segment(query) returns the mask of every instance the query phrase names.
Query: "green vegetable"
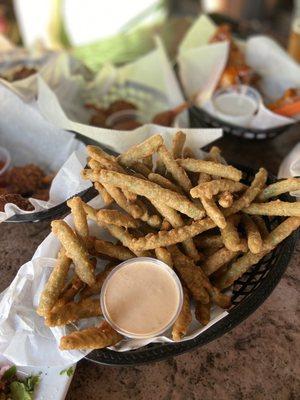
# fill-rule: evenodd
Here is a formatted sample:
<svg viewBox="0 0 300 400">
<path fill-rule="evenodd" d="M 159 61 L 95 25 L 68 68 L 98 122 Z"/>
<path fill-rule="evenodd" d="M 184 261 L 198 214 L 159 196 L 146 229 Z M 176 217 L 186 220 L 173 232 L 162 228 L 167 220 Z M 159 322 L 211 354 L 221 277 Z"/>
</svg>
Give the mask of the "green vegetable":
<svg viewBox="0 0 300 400">
<path fill-rule="evenodd" d="M 11 379 L 15 374 L 16 376 L 17 370 L 16 366 L 13 366 L 9 368 L 3 375 L 2 379 L 7 380 Z"/>
<path fill-rule="evenodd" d="M 40 376 L 28 376 L 23 382 L 17 381 L 11 383 L 10 386 L 10 391 L 11 391 L 10 395 L 12 399 L 13 400 L 33 400 L 33 396 L 36 385 L 38 384 L 40 380 Z"/>
<path fill-rule="evenodd" d="M 12 382 L 10 385 L 11 396 L 12 400 L 32 400 L 33 398 L 31 394 L 31 393 L 28 392 L 24 383 L 19 382 L 15 381 L 16 382 Z"/>
<path fill-rule="evenodd" d="M 27 378 L 26 379 L 24 383 L 28 391 L 33 393 L 36 386 L 40 381 L 40 376 L 36 375 L 37 376 L 30 376 Z"/>
<path fill-rule="evenodd" d="M 65 374 L 69 377 L 71 377 L 73 375 L 74 371 L 74 367 L 70 367 L 66 369 L 65 369 L 60 372 L 60 375 L 64 375 Z"/>
</svg>

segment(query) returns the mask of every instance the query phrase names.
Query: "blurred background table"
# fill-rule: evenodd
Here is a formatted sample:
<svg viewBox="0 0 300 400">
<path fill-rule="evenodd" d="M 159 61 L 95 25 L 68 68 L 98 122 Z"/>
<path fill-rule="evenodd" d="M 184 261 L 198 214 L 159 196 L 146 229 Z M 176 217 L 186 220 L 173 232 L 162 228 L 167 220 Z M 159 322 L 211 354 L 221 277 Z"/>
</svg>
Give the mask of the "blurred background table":
<svg viewBox="0 0 300 400">
<path fill-rule="evenodd" d="M 219 339 L 194 351 L 160 363 L 126 368 L 118 368 L 99 366 L 83 360 L 78 365 L 66 400 L 96 399 L 115 400 L 195 400 L 202 399 L 239 400 L 254 400 L 267 399 L 294 400 L 299 399 L 300 387 L 300 316 L 299 312 L 300 296 L 299 290 L 300 274 L 300 243 L 299 241 L 286 273 L 267 301 L 248 319 L 232 331 Z M 50 231 L 49 222 L 43 222 L 32 224 L 0 224 L 0 291 L 4 290 L 10 283 L 21 265 L 31 258 L 36 248 Z M 226 136 L 218 141 L 227 159 L 257 168 L 262 165 L 275 175 L 283 158 L 299 140 L 299 131 L 295 127 L 276 139 L 265 142 L 248 141 Z"/>
</svg>

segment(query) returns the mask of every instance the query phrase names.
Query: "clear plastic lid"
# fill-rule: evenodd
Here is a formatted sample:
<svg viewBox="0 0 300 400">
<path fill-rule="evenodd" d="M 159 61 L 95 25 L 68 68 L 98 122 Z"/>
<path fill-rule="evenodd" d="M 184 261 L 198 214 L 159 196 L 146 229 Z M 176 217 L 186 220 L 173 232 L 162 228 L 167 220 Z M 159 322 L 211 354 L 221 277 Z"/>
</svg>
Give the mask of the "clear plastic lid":
<svg viewBox="0 0 300 400">
<path fill-rule="evenodd" d="M 113 269 L 107 277 L 103 284 L 100 296 L 100 300 L 102 312 L 104 317 L 111 326 L 117 331 L 123 335 L 131 338 L 135 338 L 144 339 L 160 335 L 171 327 L 177 319 L 182 307 L 183 301 L 183 292 L 181 283 L 178 277 L 174 271 L 166 264 L 156 259 L 148 257 L 138 257 L 123 262 Z M 116 322 L 112 320 L 111 316 L 109 314 L 106 302 L 106 293 L 108 285 L 113 276 L 121 269 L 137 263 L 147 263 L 152 264 L 156 267 L 161 268 L 166 272 L 167 272 L 175 284 L 177 288 L 178 292 L 178 303 L 176 306 L 176 310 L 172 318 L 160 329 L 150 334 L 143 334 L 131 332 L 126 331 L 116 324 Z M 145 281 L 145 286 L 147 283 Z"/>
</svg>

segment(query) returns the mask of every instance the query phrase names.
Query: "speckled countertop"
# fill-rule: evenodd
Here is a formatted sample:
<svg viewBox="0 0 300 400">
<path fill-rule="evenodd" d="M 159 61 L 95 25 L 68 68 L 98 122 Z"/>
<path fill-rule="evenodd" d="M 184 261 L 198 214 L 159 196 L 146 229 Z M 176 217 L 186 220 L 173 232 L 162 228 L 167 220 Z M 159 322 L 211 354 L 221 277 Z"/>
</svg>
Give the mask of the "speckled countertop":
<svg viewBox="0 0 300 400">
<path fill-rule="evenodd" d="M 300 270 L 300 245 L 299 240 L 287 271 L 278 286 L 262 306 L 243 323 L 221 338 L 197 350 L 160 363 L 126 368 L 117 368 L 98 366 L 87 361 L 81 361 L 78 365 L 67 398 L 69 400 L 200 400 L 240 400 L 295 400 L 300 399 Z M 0 224 L 0 291 L 8 286 L 20 266 L 30 259 L 36 248 L 49 232 L 49 222 L 32 224 Z M 229 160 L 257 168 L 262 165 L 275 175 L 282 159 L 300 139 L 300 130 L 296 128 L 271 141 L 261 142 L 245 141 L 229 137 L 221 139 L 218 144 L 222 147 L 225 157 Z"/>
</svg>

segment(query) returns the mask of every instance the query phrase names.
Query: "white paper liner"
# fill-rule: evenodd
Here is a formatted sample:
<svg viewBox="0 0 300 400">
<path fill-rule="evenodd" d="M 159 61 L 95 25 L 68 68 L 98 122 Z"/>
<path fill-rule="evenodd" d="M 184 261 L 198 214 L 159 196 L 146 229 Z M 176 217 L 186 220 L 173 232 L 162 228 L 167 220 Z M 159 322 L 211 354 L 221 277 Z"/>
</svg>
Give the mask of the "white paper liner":
<svg viewBox="0 0 300 400">
<path fill-rule="evenodd" d="M 42 317 L 38 316 L 35 311 L 42 290 L 54 265 L 60 245 L 56 237 L 51 232 L 37 249 L 31 261 L 21 267 L 12 283 L 0 296 L 0 352 L 7 358 L 18 365 L 31 365 L 64 366 L 76 362 L 85 356 L 88 352 L 76 351 L 59 351 L 58 346 L 60 337 L 70 331 L 70 327 L 54 328 L 49 329 L 45 325 Z M 151 342 L 172 342 L 169 335 L 145 340 L 125 339 L 113 348 L 118 351 L 124 351 L 141 347 Z M 202 328 L 199 323 L 194 320 L 185 339 L 193 338 L 227 315 L 225 311 L 215 307 L 212 313 L 212 319 L 209 325 Z M 192 134 L 187 137 L 187 143 L 200 157 L 204 154 L 200 149 L 201 143 L 210 141 L 206 136 L 207 130 L 203 130 L 197 134 Z M 110 238 L 109 234 L 91 220 L 89 223 L 91 235 L 106 238 Z M 78 325 L 79 328 L 95 324 L 95 319 L 82 320 Z M 96 208 L 103 207 L 103 203 L 99 196 L 89 203 Z M 171 143 L 171 136 L 167 128 L 163 135 L 167 144 Z M 72 216 L 68 215 L 65 220 L 72 225 Z M 99 262 L 97 268 L 104 268 L 104 262 Z M 215 130 L 214 137 L 220 136 L 220 130 Z M 127 148 L 132 144 L 128 143 Z"/>
<path fill-rule="evenodd" d="M 0 116 L 0 145 L 6 148 L 10 152 L 12 160 L 12 166 L 19 166 L 30 163 L 38 164 L 46 173 L 57 173 L 51 185 L 49 201 L 45 201 L 34 199 L 29 199 L 34 207 L 34 211 L 26 211 L 22 210 L 12 203 L 5 204 L 5 212 L 0 212 L 0 222 L 16 214 L 26 214 L 46 210 L 65 201 L 70 197 L 88 188 L 92 184 L 80 178 L 80 172 L 86 162 L 85 148 L 83 144 L 76 139 L 73 133 L 68 132 L 56 127 L 45 119 L 38 110 L 36 102 L 26 103 L 13 91 L 6 85 L 0 84 L 0 99 L 1 103 Z"/>
<path fill-rule="evenodd" d="M 55 95 L 41 78 L 39 81 L 39 90 L 38 105 L 39 109 L 47 119 L 57 126 L 79 133 L 109 148 L 118 152 L 123 152 L 129 147 L 144 140 L 152 135 L 157 133 L 166 134 L 167 142 L 170 135 L 178 131 L 178 128 L 172 128 L 151 124 L 147 124 L 137 129 L 130 131 L 121 131 L 99 128 L 85 125 L 69 120 L 63 111 Z M 186 133 L 191 142 L 196 141 L 198 147 L 203 147 L 207 144 L 219 138 L 222 134 L 220 129 L 194 129 L 182 128 L 181 130 Z"/>
<path fill-rule="evenodd" d="M 192 26 L 184 38 L 179 48 L 178 61 L 180 78 L 185 92 L 188 97 L 192 97 L 198 92 L 199 94 L 195 103 L 214 116 L 215 113 L 210 98 L 216 87 L 227 61 L 228 55 L 228 42 L 223 42 L 208 44 L 209 40 L 217 27 L 210 18 L 205 15 L 201 15 Z M 261 76 L 261 86 L 264 95 L 270 99 L 280 98 L 287 87 L 300 87 L 300 66 L 293 61 L 289 56 L 276 42 L 269 38 L 264 36 L 258 36 L 250 38 L 244 43 L 237 42 L 238 45 L 244 49 L 247 63 Z M 257 129 L 269 129 L 293 123 L 295 120 L 290 118 L 284 117 L 270 111 L 262 103 L 258 112 L 246 127 Z"/>
<path fill-rule="evenodd" d="M 93 112 L 83 107 L 86 102 L 101 102 L 102 97 L 106 95 L 114 85 L 121 85 L 127 82 L 132 82 L 159 92 L 165 97 L 164 103 L 153 101 L 147 104 L 147 114 L 150 120 L 156 113 L 175 107 L 184 101 L 178 82 L 161 41 L 157 37 L 156 42 L 156 49 L 134 62 L 119 68 L 109 65 L 104 66 L 92 81 L 83 84 L 72 73 L 60 75 L 62 90 L 58 91 L 54 86 L 52 80 L 43 76 L 43 71 L 39 74 L 44 78 L 38 80 L 38 101 L 40 109 L 45 117 L 57 126 L 78 132 L 85 136 L 104 144 L 109 145 L 107 137 L 118 137 L 118 143 L 121 136 L 125 140 L 136 132 L 143 131 L 143 127 L 132 131 L 117 131 L 104 129 L 87 125 Z M 185 111 L 177 117 L 174 126 L 188 127 L 188 113 Z M 146 130 L 153 129 L 149 126 Z"/>
<path fill-rule="evenodd" d="M 300 141 L 286 157 L 281 164 L 279 170 L 278 174 L 278 178 L 299 177 L 300 177 Z M 291 192 L 290 194 L 297 197 L 298 201 L 300 201 L 300 191 L 294 191 L 296 192 Z"/>
</svg>

